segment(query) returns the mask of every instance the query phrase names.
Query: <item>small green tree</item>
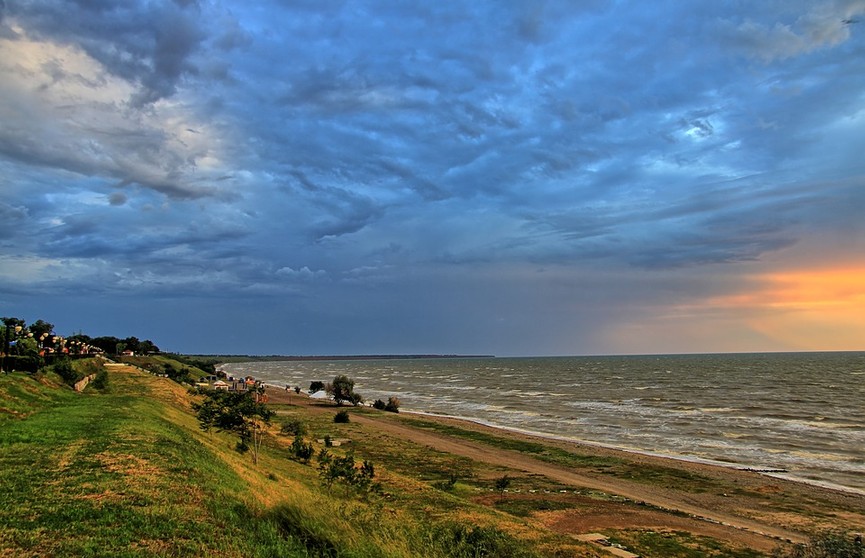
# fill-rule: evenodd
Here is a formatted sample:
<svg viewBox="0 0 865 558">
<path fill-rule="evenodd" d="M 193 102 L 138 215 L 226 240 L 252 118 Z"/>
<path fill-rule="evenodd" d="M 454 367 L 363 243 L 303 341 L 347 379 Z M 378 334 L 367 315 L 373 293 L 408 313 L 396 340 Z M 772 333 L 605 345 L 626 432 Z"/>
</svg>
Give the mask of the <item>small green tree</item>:
<svg viewBox="0 0 865 558">
<path fill-rule="evenodd" d="M 363 491 L 368 491 L 372 486 L 372 481 L 375 475 L 374 467 L 371 462 L 364 460 L 360 466 L 356 467 L 353 455 L 349 453 L 343 457 L 335 457 L 323 450 L 319 455 L 319 470 L 321 478 L 327 487 L 331 486 L 336 480 Z"/>
<path fill-rule="evenodd" d="M 293 419 L 283 424 L 281 428 L 281 433 L 296 436 L 303 436 L 307 434 L 307 429 L 306 425 L 302 420 L 298 419 Z"/>
<path fill-rule="evenodd" d="M 499 491 L 500 495 L 503 495 L 510 485 L 511 481 L 510 477 L 507 474 L 496 480 L 495 487 L 497 491 Z"/>
<path fill-rule="evenodd" d="M 334 378 L 330 385 L 329 395 L 332 395 L 337 404 L 341 405 L 344 400 L 356 405 L 362 402 L 362 397 L 354 392 L 354 380 L 344 375 L 339 375 Z"/>
<path fill-rule="evenodd" d="M 232 392 L 217 390 L 208 393 L 204 401 L 193 404 L 201 429 L 205 431 L 215 428 L 219 431 L 231 432 L 237 435 L 239 439 L 235 449 L 242 454 L 248 451 L 252 441 L 252 451 L 253 463 L 257 464 L 259 451 L 263 438 L 263 426 L 270 423 L 273 414 L 260 399 L 264 388 L 257 387 L 243 392 Z"/>
<path fill-rule="evenodd" d="M 305 443 L 301 435 L 296 435 L 292 444 L 291 449 L 292 453 L 296 459 L 304 463 L 308 463 L 314 454 L 314 449 L 312 443 Z"/>
</svg>

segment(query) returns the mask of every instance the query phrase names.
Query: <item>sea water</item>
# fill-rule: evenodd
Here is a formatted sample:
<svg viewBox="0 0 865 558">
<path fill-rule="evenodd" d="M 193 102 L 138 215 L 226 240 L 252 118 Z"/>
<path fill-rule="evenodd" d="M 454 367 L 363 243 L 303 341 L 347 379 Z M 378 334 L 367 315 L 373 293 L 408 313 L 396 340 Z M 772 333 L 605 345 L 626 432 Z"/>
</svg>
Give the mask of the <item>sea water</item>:
<svg viewBox="0 0 865 558">
<path fill-rule="evenodd" d="M 837 352 L 829 353 L 793 353 L 639 356 L 303 361 L 233 363 L 222 366 L 228 374 L 254 376 L 271 385 L 308 387 L 312 380 L 329 381 L 341 373 L 356 380 L 355 389 L 369 402 L 395 395 L 401 400 L 401 410 L 447 415 L 475 420 L 489 425 L 685 459 L 707 460 L 738 467 L 772 471 L 781 476 L 865 493 L 865 352 Z"/>
</svg>

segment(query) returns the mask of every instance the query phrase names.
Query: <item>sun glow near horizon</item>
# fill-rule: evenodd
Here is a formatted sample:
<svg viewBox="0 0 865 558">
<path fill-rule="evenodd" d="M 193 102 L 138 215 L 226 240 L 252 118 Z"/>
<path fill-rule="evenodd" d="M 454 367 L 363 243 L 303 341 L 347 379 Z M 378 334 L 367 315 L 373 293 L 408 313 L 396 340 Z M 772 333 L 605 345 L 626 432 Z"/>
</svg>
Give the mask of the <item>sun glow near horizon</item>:
<svg viewBox="0 0 865 558">
<path fill-rule="evenodd" d="M 650 317 L 614 329 L 607 340 L 618 346 L 628 346 L 631 351 L 656 352 L 724 352 L 865 350 L 865 263 L 850 264 L 831 264 L 823 267 L 795 268 L 750 274 L 746 283 L 738 290 L 651 311 Z"/>
<path fill-rule="evenodd" d="M 777 342 L 780 346 L 800 350 L 862 350 L 865 345 L 865 262 L 856 264 L 832 265 L 821 268 L 803 268 L 769 272 L 755 275 L 751 284 L 756 286 L 751 291 L 710 299 L 704 307 L 721 308 L 742 315 L 744 324 L 765 338 Z"/>
<path fill-rule="evenodd" d="M 749 320 L 753 328 L 767 336 L 803 350 L 860 350 L 865 347 L 865 271 L 865 264 L 856 264 L 813 269 L 790 270 L 765 274 L 757 277 L 764 287 L 751 294 L 751 307 L 756 310 Z"/>
</svg>

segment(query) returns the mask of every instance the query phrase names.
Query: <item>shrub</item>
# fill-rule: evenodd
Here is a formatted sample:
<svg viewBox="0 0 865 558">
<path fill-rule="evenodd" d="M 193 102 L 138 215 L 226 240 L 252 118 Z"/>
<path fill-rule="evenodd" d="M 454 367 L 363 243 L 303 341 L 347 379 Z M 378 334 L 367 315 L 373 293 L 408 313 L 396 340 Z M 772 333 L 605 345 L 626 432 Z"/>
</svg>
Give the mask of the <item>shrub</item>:
<svg viewBox="0 0 865 558">
<path fill-rule="evenodd" d="M 31 356 L 7 355 L 5 358 L 5 366 L 7 371 L 14 370 L 31 373 L 36 373 L 43 366 L 44 362 L 42 358 L 38 356 Z"/>
<path fill-rule="evenodd" d="M 778 548 L 772 554 L 773 558 L 865 558 L 865 548 L 863 544 L 862 535 L 856 535 L 841 531 L 827 531 L 811 538 L 808 544 L 797 545 L 791 548 Z"/>
<path fill-rule="evenodd" d="M 325 384 L 321 381 L 314 381 L 310 383 L 309 392 L 311 393 L 315 393 L 317 392 L 325 389 Z"/>
<path fill-rule="evenodd" d="M 337 412 L 334 418 L 334 423 L 349 423 L 350 419 L 349 414 L 347 410 L 342 410 Z"/>
<path fill-rule="evenodd" d="M 108 385 L 108 376 L 107 372 L 104 368 L 97 371 L 96 375 L 91 384 L 94 388 L 101 391 L 106 389 Z"/>
<path fill-rule="evenodd" d="M 181 383 L 194 384 L 194 382 L 190 375 L 190 369 L 188 368 L 177 369 L 170 363 L 165 363 L 163 369 L 166 376 L 176 382 Z"/>
<path fill-rule="evenodd" d="M 461 524 L 448 523 L 438 527 L 434 532 L 434 539 L 447 555 L 456 558 L 528 558 L 536 555 L 521 542 L 510 535 L 494 527 L 468 526 Z"/>
<path fill-rule="evenodd" d="M 452 491 L 459 479 L 458 473 L 452 470 L 448 475 L 447 480 L 444 480 L 433 483 L 433 487 L 444 491 L 448 492 Z"/>
<path fill-rule="evenodd" d="M 400 400 L 395 396 L 391 396 L 388 400 L 387 404 L 385 405 L 384 410 L 387 411 L 397 413 L 399 412 Z"/>
<path fill-rule="evenodd" d="M 303 439 L 300 435 L 296 435 L 292 444 L 291 449 L 294 458 L 304 463 L 308 463 L 314 454 L 314 449 L 312 443 L 305 443 Z"/>
<path fill-rule="evenodd" d="M 285 435 L 299 436 L 303 436 L 307 434 L 307 428 L 305 423 L 299 419 L 295 419 L 285 423 L 281 427 L 280 432 Z"/>
<path fill-rule="evenodd" d="M 351 486 L 365 491 L 372 488 L 372 480 L 375 475 L 374 467 L 371 462 L 364 460 L 360 466 L 356 468 L 354 456 L 350 453 L 342 457 L 334 457 L 325 451 L 319 454 L 319 463 L 320 475 L 325 484 L 329 487 L 337 480 Z"/>
<path fill-rule="evenodd" d="M 74 369 L 71 362 L 68 358 L 64 358 L 57 360 L 53 367 L 54 372 L 57 373 L 66 384 L 72 386 L 80 379 L 78 374 Z"/>
<path fill-rule="evenodd" d="M 380 399 L 378 399 L 373 403 L 373 407 L 377 409 L 397 413 L 399 412 L 400 400 L 395 396 L 391 396 L 386 403 Z"/>
<path fill-rule="evenodd" d="M 496 490 L 503 494 L 507 490 L 511 483 L 511 479 L 507 474 L 496 480 L 495 486 Z"/>
</svg>

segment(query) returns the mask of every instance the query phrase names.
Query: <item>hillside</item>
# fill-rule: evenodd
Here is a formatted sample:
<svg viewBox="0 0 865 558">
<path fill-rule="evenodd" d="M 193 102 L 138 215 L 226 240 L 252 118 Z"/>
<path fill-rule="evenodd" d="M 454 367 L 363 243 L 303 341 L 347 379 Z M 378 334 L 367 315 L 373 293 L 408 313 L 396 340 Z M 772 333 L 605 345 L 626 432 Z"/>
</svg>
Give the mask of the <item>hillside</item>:
<svg viewBox="0 0 865 558">
<path fill-rule="evenodd" d="M 266 434 L 259 463 L 234 450 L 238 438 L 226 433 L 201 431 L 191 406 L 202 398 L 185 386 L 130 366 L 110 364 L 107 387 L 75 393 L 52 374 L 0 376 L 0 465 L 4 473 L 0 501 L 0 556 L 174 556 L 480 557 L 607 556 L 610 549 L 578 540 L 588 532 L 599 532 L 642 556 L 685 557 L 713 556 L 764 557 L 785 540 L 805 540 L 806 534 L 830 527 L 864 528 L 863 499 L 747 473 L 564 445 L 453 421 L 356 408 L 350 409 L 350 423 L 335 424 L 332 404 L 282 390 L 269 390 L 269 407 L 277 413 Z M 326 451 L 337 461 L 351 455 L 358 466 L 365 460 L 375 469 L 372 484 L 329 482 L 321 476 L 318 458 L 298 462 L 290 428 L 302 423 L 303 440 L 318 455 L 330 438 L 335 444 Z M 186 365 L 161 356 L 145 363 L 183 370 Z"/>
<path fill-rule="evenodd" d="M 324 488 L 314 467 L 289 460 L 285 444 L 278 442 L 275 426 L 258 466 L 253 466 L 249 457 L 232 451 L 234 440 L 227 434 L 201 432 L 189 406 L 193 400 L 184 386 L 127 366 L 111 366 L 108 389 L 76 394 L 50 375 L 35 379 L 18 373 L 0 378 L 2 433 L 0 437 L 0 466 L 4 472 L 4 490 L 0 491 L 0 556 L 27 556 L 470 556 L 478 544 L 492 550 L 505 545 L 518 554 L 518 544 L 503 531 L 474 529 L 473 523 L 425 523 L 417 510 L 406 509 L 389 490 L 412 490 L 413 481 L 392 477 L 384 482 L 393 483 L 380 495 L 362 495 L 342 486 Z M 480 521 L 492 524 L 494 513 Z"/>
</svg>

